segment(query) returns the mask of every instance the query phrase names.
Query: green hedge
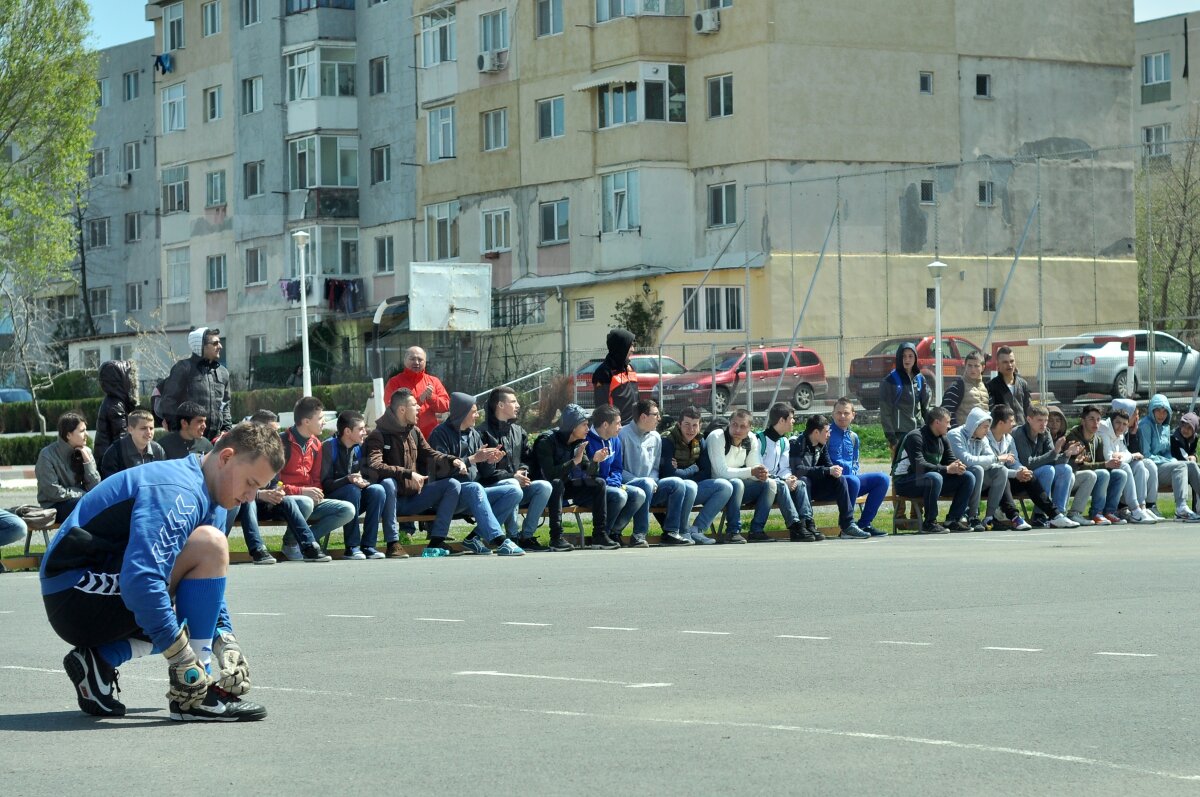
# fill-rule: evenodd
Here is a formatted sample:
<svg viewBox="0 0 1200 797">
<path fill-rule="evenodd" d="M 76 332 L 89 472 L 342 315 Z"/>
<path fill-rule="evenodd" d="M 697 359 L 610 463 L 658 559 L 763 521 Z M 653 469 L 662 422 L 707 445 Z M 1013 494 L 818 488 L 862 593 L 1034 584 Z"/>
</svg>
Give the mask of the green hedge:
<svg viewBox="0 0 1200 797">
<path fill-rule="evenodd" d="M 0 438 L 0 466 L 33 466 L 36 462 L 39 452 L 47 445 L 57 439 L 57 435 L 49 436 L 28 436 L 6 437 Z"/>
<path fill-rule="evenodd" d="M 58 417 L 69 410 L 82 413 L 86 419 L 89 428 L 94 428 L 102 399 L 96 398 L 65 400 L 39 400 L 39 406 L 47 424 L 47 431 L 55 431 Z M 0 432 L 11 433 L 37 432 L 39 428 L 33 402 L 0 403 Z"/>
<path fill-rule="evenodd" d="M 235 422 L 251 414 L 257 409 L 267 409 L 277 413 L 284 412 L 291 412 L 295 404 L 302 396 L 302 388 L 280 388 L 238 392 L 233 392 L 232 415 Z M 313 396 L 320 400 L 326 409 L 339 411 L 348 410 L 362 411 L 372 388 L 371 383 L 350 383 L 338 385 L 313 385 Z"/>
</svg>

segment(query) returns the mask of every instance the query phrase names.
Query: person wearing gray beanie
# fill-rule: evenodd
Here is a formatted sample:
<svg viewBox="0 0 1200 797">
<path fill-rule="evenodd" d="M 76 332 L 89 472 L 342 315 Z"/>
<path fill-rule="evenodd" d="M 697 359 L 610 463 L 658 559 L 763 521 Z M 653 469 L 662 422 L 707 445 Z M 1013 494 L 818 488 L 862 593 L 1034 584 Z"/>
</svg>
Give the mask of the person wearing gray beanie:
<svg viewBox="0 0 1200 797">
<path fill-rule="evenodd" d="M 191 354 L 188 358 L 176 362 L 163 384 L 157 410 L 170 429 L 179 429 L 178 406 L 189 401 L 199 404 L 205 410 L 206 424 L 205 436 L 211 441 L 232 428 L 230 378 L 229 370 L 220 363 L 222 348 L 219 329 L 199 327 L 188 334 L 188 343 Z"/>
</svg>

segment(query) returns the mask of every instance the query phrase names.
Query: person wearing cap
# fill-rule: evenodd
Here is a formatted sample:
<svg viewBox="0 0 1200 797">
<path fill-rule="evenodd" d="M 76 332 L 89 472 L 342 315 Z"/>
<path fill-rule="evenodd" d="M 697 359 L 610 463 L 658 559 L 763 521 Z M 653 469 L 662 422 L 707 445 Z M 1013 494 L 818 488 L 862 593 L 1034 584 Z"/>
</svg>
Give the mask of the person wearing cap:
<svg viewBox="0 0 1200 797">
<path fill-rule="evenodd" d="M 163 385 L 156 410 L 171 431 L 178 428 L 179 419 L 178 408 L 185 401 L 194 401 L 204 409 L 206 420 L 206 438 L 211 441 L 232 428 L 230 378 L 229 370 L 219 362 L 222 350 L 219 329 L 199 327 L 187 335 L 191 356 L 175 363 Z"/>
<path fill-rule="evenodd" d="M 1171 415 L 1171 404 L 1163 394 L 1155 394 L 1150 398 L 1148 415 L 1139 423 L 1139 439 L 1143 455 L 1157 464 L 1160 480 L 1168 481 L 1172 484 L 1175 502 L 1175 519 L 1191 522 L 1200 522 L 1200 516 L 1189 508 L 1185 499 L 1185 487 L 1190 485 L 1194 497 L 1200 490 L 1200 471 L 1195 463 L 1175 459 L 1172 455 L 1170 442 L 1172 434 L 1170 423 Z"/>
<path fill-rule="evenodd" d="M 1189 471 L 1198 469 L 1196 453 L 1198 433 L 1200 429 L 1200 417 L 1194 412 L 1188 412 L 1181 417 L 1179 425 L 1171 437 L 1170 446 L 1172 457 L 1176 460 L 1187 463 Z M 1192 495 L 1192 512 L 1197 513 L 1200 509 L 1200 497 L 1194 489 Z"/>
</svg>

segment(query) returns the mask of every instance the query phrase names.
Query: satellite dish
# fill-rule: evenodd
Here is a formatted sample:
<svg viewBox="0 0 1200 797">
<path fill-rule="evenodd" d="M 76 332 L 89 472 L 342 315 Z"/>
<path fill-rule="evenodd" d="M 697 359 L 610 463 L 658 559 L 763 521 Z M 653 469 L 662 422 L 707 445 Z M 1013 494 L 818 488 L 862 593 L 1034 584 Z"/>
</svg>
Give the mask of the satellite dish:
<svg viewBox="0 0 1200 797">
<path fill-rule="evenodd" d="M 423 262 L 414 262 L 410 264 L 409 285 L 409 329 L 415 331 L 485 331 L 490 329 L 491 310 L 492 276 L 491 263 Z"/>
</svg>

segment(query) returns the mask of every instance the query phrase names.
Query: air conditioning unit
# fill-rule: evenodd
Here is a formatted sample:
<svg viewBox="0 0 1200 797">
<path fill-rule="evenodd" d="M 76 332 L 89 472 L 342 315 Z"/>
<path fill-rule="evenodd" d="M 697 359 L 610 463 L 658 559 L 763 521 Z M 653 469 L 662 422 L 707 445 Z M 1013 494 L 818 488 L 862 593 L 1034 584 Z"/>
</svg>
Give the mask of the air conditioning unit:
<svg viewBox="0 0 1200 797">
<path fill-rule="evenodd" d="M 693 19 L 694 30 L 700 34 L 713 34 L 720 30 L 720 13 L 718 9 L 706 9 L 695 13 Z"/>
<path fill-rule="evenodd" d="M 503 69 L 505 65 L 505 61 L 502 54 L 497 51 L 488 51 L 479 55 L 477 59 L 477 65 L 479 73 L 492 73 L 497 72 Z"/>
<path fill-rule="evenodd" d="M 127 172 L 119 175 L 118 182 L 119 187 L 124 188 L 130 187 L 132 180 L 132 173 Z"/>
</svg>

